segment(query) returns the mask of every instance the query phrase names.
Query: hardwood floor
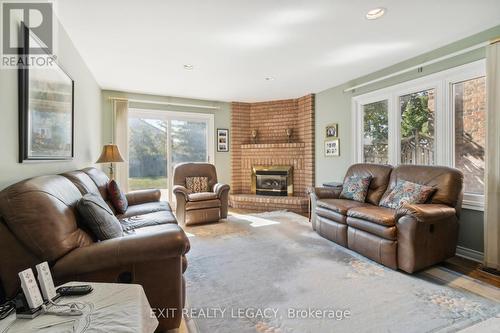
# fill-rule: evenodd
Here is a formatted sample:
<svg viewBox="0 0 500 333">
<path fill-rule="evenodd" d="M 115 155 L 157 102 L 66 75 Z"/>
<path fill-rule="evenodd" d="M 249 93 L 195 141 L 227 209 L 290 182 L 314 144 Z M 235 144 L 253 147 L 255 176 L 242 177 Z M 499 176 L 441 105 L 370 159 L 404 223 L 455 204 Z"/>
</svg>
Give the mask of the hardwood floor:
<svg viewBox="0 0 500 333">
<path fill-rule="evenodd" d="M 489 273 L 481 269 L 483 267 L 480 263 L 461 257 L 455 256 L 441 264 L 442 266 L 470 277 L 476 279 L 494 286 L 500 289 L 500 276 L 495 274 Z"/>
</svg>

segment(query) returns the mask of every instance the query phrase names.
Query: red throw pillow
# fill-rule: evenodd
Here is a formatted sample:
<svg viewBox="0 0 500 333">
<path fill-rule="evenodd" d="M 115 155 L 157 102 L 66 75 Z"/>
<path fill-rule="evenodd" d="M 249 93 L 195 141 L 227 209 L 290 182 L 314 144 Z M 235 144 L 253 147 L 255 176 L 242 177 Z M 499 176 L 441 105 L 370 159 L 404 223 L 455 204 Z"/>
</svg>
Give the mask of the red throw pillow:
<svg viewBox="0 0 500 333">
<path fill-rule="evenodd" d="M 115 180 L 111 180 L 108 184 L 108 193 L 110 197 L 111 202 L 115 209 L 118 213 L 123 214 L 125 213 L 128 207 L 128 202 L 125 195 L 120 189 L 116 181 Z"/>
</svg>

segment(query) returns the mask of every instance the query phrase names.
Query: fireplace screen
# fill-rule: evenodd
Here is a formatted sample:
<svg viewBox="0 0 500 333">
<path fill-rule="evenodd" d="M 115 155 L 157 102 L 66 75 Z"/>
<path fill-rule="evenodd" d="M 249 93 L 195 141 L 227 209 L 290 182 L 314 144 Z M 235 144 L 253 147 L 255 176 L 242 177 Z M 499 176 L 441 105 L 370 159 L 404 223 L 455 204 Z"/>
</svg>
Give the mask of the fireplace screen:
<svg viewBox="0 0 500 333">
<path fill-rule="evenodd" d="M 260 195 L 284 196 L 293 195 L 293 185 L 292 168 L 288 166 L 279 166 L 259 167 L 253 167 L 252 178 L 252 189 L 255 194 Z"/>
</svg>

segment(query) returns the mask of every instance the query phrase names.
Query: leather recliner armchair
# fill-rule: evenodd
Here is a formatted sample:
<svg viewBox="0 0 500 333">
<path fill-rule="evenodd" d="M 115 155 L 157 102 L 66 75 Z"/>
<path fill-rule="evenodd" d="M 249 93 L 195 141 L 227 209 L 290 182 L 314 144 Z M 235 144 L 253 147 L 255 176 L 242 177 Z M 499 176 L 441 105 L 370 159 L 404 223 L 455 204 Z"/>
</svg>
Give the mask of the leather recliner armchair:
<svg viewBox="0 0 500 333">
<path fill-rule="evenodd" d="M 174 316 L 159 316 L 159 325 L 156 332 L 162 332 L 179 327 L 182 317 L 182 309 L 184 305 L 185 285 L 183 274 L 187 267 L 185 255 L 189 250 L 189 241 L 182 229 L 178 226 L 168 203 L 159 201 L 160 195 L 159 190 L 146 190 L 127 193 L 129 207 L 125 213 L 117 216 L 121 223 L 126 226 L 129 234 L 122 237 L 97 242 L 95 236 L 83 224 L 75 206 L 85 193 L 99 194 L 108 202 L 107 186 L 108 178 L 100 169 L 88 168 L 59 175 L 41 176 L 25 180 L 10 186 L 0 192 L 0 282 L 7 298 L 11 298 L 18 292 L 20 285 L 17 273 L 44 261 L 49 262 L 56 285 L 70 281 L 120 283 L 133 283 L 142 285 L 152 309 L 176 309 Z"/>
<path fill-rule="evenodd" d="M 177 206 L 176 211 L 176 215 L 179 222 L 187 225 L 214 222 L 218 221 L 227 217 L 228 211 L 228 198 L 230 186 L 226 184 L 218 183 L 216 170 L 214 165 L 206 163 L 183 163 L 175 166 L 173 177 L 173 192 L 176 197 Z M 191 193 L 186 187 L 186 177 L 208 177 L 208 188 L 209 192 Z"/>
</svg>

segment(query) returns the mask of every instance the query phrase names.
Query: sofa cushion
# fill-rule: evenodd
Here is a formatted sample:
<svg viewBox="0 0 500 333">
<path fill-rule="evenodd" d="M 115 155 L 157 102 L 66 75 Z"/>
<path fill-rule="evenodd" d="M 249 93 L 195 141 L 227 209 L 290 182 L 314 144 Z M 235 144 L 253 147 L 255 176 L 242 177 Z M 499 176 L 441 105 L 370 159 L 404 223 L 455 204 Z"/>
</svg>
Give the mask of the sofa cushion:
<svg viewBox="0 0 500 333">
<path fill-rule="evenodd" d="M 188 195 L 188 201 L 200 201 L 217 199 L 217 194 L 213 192 L 202 192 L 198 193 L 192 193 Z"/>
<path fill-rule="evenodd" d="M 124 214 L 118 214 L 116 218 L 121 219 L 134 216 L 147 214 L 160 211 L 171 211 L 170 205 L 166 202 L 162 201 L 152 202 L 129 206 L 127 210 Z"/>
<path fill-rule="evenodd" d="M 389 183 L 389 180 L 392 173 L 390 172 L 393 170 L 392 166 L 379 164 L 361 163 L 363 164 L 355 164 L 349 167 L 346 173 L 345 179 L 351 176 L 371 176 L 372 178 L 366 198 L 366 202 L 371 204 L 378 205 L 380 200 L 382 196 L 385 192 Z"/>
<path fill-rule="evenodd" d="M 342 191 L 340 194 L 340 199 L 345 199 L 352 200 L 360 202 L 365 202 L 366 197 L 372 176 L 352 176 L 345 179 L 343 184 Z"/>
<path fill-rule="evenodd" d="M 200 209 L 217 208 L 221 206 L 221 201 L 218 199 L 211 199 L 213 200 L 193 201 L 187 201 L 185 207 L 186 211 Z"/>
<path fill-rule="evenodd" d="M 347 213 L 347 216 L 360 219 L 365 220 L 382 225 L 387 226 L 394 226 L 396 223 L 396 210 L 394 209 L 382 207 L 372 205 L 368 205 L 363 207 L 358 207 L 350 209 Z"/>
<path fill-rule="evenodd" d="M 128 207 L 128 203 L 127 199 L 125 195 L 121 190 L 118 184 L 115 180 L 111 180 L 108 184 L 108 190 L 109 198 L 115 209 L 117 213 L 121 214 L 125 213 Z"/>
<path fill-rule="evenodd" d="M 357 201 L 342 199 L 321 199 L 317 201 L 317 206 L 320 207 L 325 208 L 344 215 L 347 215 L 348 210 L 353 208 L 360 207 L 371 206 L 370 204 L 358 202 Z"/>
<path fill-rule="evenodd" d="M 401 165 L 396 167 L 391 174 L 389 185 L 387 188 L 386 194 L 390 193 L 400 179 L 420 184 L 434 187 L 436 190 L 427 203 L 444 204 L 456 208 L 462 200 L 463 176 L 462 172 L 456 169 L 442 166 L 405 165 Z"/>
<path fill-rule="evenodd" d="M 347 220 L 347 224 L 349 227 L 353 227 L 357 229 L 362 230 L 371 234 L 390 240 L 397 240 L 397 228 L 395 225 L 391 226 L 387 226 L 371 222 L 372 221 L 363 220 L 358 218 L 348 217 Z"/>
<path fill-rule="evenodd" d="M 89 193 L 100 194 L 100 192 L 93 180 L 84 172 L 80 170 L 76 170 L 60 174 L 70 180 L 79 190 L 82 196 Z"/>
<path fill-rule="evenodd" d="M 391 192 L 385 195 L 380 202 L 379 206 L 396 209 L 400 207 L 405 203 L 410 204 L 421 204 L 426 202 L 435 190 L 433 187 L 419 184 L 403 180 L 398 180 L 395 187 L 393 188 Z"/>
<path fill-rule="evenodd" d="M 209 191 L 208 181 L 208 177 L 186 177 L 186 187 L 190 193 L 194 193 L 207 192 Z"/>
<path fill-rule="evenodd" d="M 50 175 L 31 178 L 12 185 L 0 192 L 0 214 L 11 232 L 28 250 L 41 260 L 54 261 L 76 248 L 87 246 L 93 243 L 92 237 L 78 226 L 77 221 L 76 203 L 82 198 L 81 193 L 73 183 L 65 177 L 56 175 Z"/>
<path fill-rule="evenodd" d="M 346 224 L 346 215 L 336 212 L 332 210 L 321 207 L 316 207 L 315 211 L 318 217 L 319 216 L 335 222 L 343 224 Z"/>
<path fill-rule="evenodd" d="M 108 201 L 108 191 L 107 187 L 109 182 L 109 179 L 107 175 L 101 170 L 96 168 L 90 167 L 89 168 L 85 168 L 81 170 L 85 173 L 90 177 L 97 187 L 102 197 L 105 201 Z"/>
<path fill-rule="evenodd" d="M 165 224 L 175 224 L 177 223 L 176 219 L 171 211 L 158 211 L 145 214 L 128 217 L 120 219 L 120 222 L 124 231 L 129 231 L 141 228 L 160 225 Z"/>
<path fill-rule="evenodd" d="M 94 234 L 98 240 L 103 240 L 121 237 L 123 234 L 122 226 L 111 210 L 101 196 L 94 194 L 86 194 L 77 202 L 77 209 L 83 218 L 83 222 Z"/>
</svg>

